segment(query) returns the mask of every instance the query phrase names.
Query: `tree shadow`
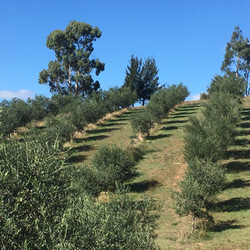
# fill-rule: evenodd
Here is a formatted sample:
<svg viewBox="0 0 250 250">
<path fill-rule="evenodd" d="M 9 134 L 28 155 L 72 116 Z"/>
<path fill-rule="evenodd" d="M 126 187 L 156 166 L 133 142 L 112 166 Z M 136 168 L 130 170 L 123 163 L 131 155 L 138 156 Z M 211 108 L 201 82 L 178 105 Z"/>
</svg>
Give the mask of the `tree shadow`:
<svg viewBox="0 0 250 250">
<path fill-rule="evenodd" d="M 241 113 L 241 115 L 248 116 L 250 116 L 250 109 L 246 108 L 242 108 Z M 248 119 L 249 119 L 249 118 L 248 117 Z"/>
<path fill-rule="evenodd" d="M 161 139 L 169 137 L 169 135 L 167 134 L 161 134 L 153 136 L 149 136 L 148 135 L 147 140 L 154 140 Z"/>
<path fill-rule="evenodd" d="M 250 171 L 250 162 L 241 162 L 233 161 L 231 162 L 230 162 L 226 164 L 225 165 L 226 168 L 228 173 L 237 173 L 241 172 Z"/>
<path fill-rule="evenodd" d="M 100 129 L 96 128 L 98 129 L 90 130 L 86 131 L 87 134 L 93 134 L 102 133 L 111 132 L 116 130 L 120 130 L 120 128 L 106 128 Z"/>
<path fill-rule="evenodd" d="M 99 124 L 98 123 L 98 127 L 103 127 L 101 128 L 106 127 L 120 126 L 125 124 L 115 121 L 108 121 L 107 123 Z"/>
<path fill-rule="evenodd" d="M 175 130 L 179 128 L 180 127 L 174 126 L 166 126 L 160 129 L 166 131 Z"/>
<path fill-rule="evenodd" d="M 155 180 L 149 180 L 145 181 L 145 180 L 140 182 L 128 184 L 129 187 L 131 192 L 142 193 L 146 191 L 154 188 L 158 186 L 159 186 L 159 182 Z"/>
<path fill-rule="evenodd" d="M 188 122 L 188 119 L 184 120 L 176 120 L 172 119 L 167 121 L 161 124 L 164 124 L 162 125 L 173 124 L 183 124 Z"/>
<path fill-rule="evenodd" d="M 238 221 L 236 220 L 229 220 L 225 221 L 219 221 L 215 224 L 209 228 L 209 231 L 218 232 L 220 232 L 231 229 L 237 229 L 244 228 L 245 226 L 234 224 Z"/>
<path fill-rule="evenodd" d="M 193 114 L 198 113 L 195 111 L 183 111 L 177 110 L 176 113 L 172 114 L 171 113 L 171 117 L 186 117 Z"/>
<path fill-rule="evenodd" d="M 66 161 L 69 163 L 77 163 L 84 162 L 87 158 L 87 156 L 83 155 L 74 155 L 70 156 L 70 158 Z"/>
<path fill-rule="evenodd" d="M 241 146 L 245 146 L 249 144 L 250 144 L 250 140 L 246 139 L 247 138 L 244 138 L 240 139 L 235 139 L 234 143 L 236 144 L 234 145 Z"/>
<path fill-rule="evenodd" d="M 244 129 L 245 128 L 250 128 L 250 122 L 242 122 L 237 126 Z M 248 118 L 248 120 L 249 120 L 249 119 Z"/>
<path fill-rule="evenodd" d="M 224 188 L 222 189 L 224 190 L 228 189 L 239 188 L 250 187 L 250 180 L 234 179 L 236 180 L 234 180 L 231 182 L 226 183 Z"/>
<path fill-rule="evenodd" d="M 250 208 L 250 198 L 245 198 L 239 197 L 235 198 L 232 198 L 221 202 L 213 203 L 210 210 L 216 212 L 235 212 L 245 210 L 249 210 Z"/>
<path fill-rule="evenodd" d="M 226 154 L 228 158 L 232 158 L 237 160 L 238 159 L 249 159 L 250 157 L 250 151 L 249 149 L 247 150 L 228 150 Z"/>
</svg>

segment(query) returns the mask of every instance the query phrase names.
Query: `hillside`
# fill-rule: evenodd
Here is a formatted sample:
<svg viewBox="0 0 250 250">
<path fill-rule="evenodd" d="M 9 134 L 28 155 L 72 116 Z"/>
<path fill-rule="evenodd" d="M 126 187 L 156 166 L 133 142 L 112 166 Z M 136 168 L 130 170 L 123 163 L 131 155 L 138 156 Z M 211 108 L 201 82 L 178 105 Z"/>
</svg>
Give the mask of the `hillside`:
<svg viewBox="0 0 250 250">
<path fill-rule="evenodd" d="M 228 170 L 226 186 L 219 196 L 217 201 L 212 206 L 211 213 L 215 220 L 215 224 L 213 228 L 208 229 L 206 233 L 203 229 L 197 230 L 195 234 L 189 237 L 190 225 L 191 221 L 190 218 L 179 218 L 175 213 L 173 209 L 173 202 L 171 199 L 171 191 L 178 188 L 178 183 L 182 178 L 185 172 L 186 166 L 182 152 L 184 144 L 183 141 L 184 127 L 191 115 L 199 114 L 201 107 L 200 102 L 184 102 L 162 120 L 161 124 L 157 125 L 151 135 L 143 143 L 146 149 L 147 153 L 139 164 L 138 169 L 140 175 L 129 184 L 133 194 L 139 197 L 147 195 L 158 201 L 162 206 L 158 223 L 157 236 L 158 234 L 157 243 L 163 249 L 249 249 L 250 221 L 250 107 L 250 99 L 245 97 L 241 121 L 238 127 L 238 133 L 235 146 L 230 148 L 228 154 L 228 158 L 222 162 L 226 165 Z M 131 130 L 129 122 L 129 118 L 132 113 L 137 111 L 137 109 L 132 110 L 128 110 L 124 113 L 113 116 L 89 130 L 83 135 L 79 135 L 74 141 L 72 145 L 77 151 L 72 156 L 71 160 L 77 164 L 89 162 L 98 148 L 103 145 L 111 144 L 115 144 L 122 147 L 128 146 L 132 143 L 138 143 Z"/>
</svg>

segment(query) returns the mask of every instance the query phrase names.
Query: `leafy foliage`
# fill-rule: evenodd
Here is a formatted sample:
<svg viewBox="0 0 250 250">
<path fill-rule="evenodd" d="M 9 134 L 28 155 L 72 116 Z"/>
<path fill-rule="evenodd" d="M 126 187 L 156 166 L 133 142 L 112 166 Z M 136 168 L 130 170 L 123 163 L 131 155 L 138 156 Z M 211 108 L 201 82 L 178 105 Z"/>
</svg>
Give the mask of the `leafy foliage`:
<svg viewBox="0 0 250 250">
<path fill-rule="evenodd" d="M 75 167 L 66 165 L 66 160 L 58 149 L 43 141 L 34 140 L 25 142 L 9 141 L 0 145 L 0 243 L 1 249 L 129 249 L 156 249 L 154 233 L 157 207 L 154 201 L 147 199 L 140 201 L 133 201 L 123 186 L 116 186 L 117 193 L 109 197 L 109 202 L 100 202 L 90 197 L 99 195 L 98 182 L 94 172 L 84 166 Z M 117 153 L 123 156 L 118 159 L 124 159 L 124 155 L 118 149 Z"/>
<path fill-rule="evenodd" d="M 125 150 L 114 145 L 112 146 L 104 146 L 98 149 L 94 157 L 92 162 L 94 167 L 97 171 L 99 178 L 99 184 L 103 191 L 111 190 L 115 189 L 116 183 L 122 183 L 132 178 L 135 172 L 135 163 L 132 157 L 129 157 Z"/>
<path fill-rule="evenodd" d="M 66 206 L 68 194 L 71 192 L 71 183 L 74 177 L 74 172 L 73 167 L 65 166 L 63 158 L 58 158 L 58 151 L 44 142 L 35 141 L 20 143 L 14 141 L 10 141 L 0 145 L 0 213 L 1 219 L 0 224 L 1 238 L 0 243 L 1 249 L 37 249 L 38 246 L 43 247 L 49 246 L 51 242 L 51 232 L 56 231 L 56 224 L 60 221 Z"/>
<path fill-rule="evenodd" d="M 96 39 L 101 37 L 101 32 L 98 27 L 93 27 L 89 24 L 83 22 L 71 21 L 64 31 L 58 30 L 51 32 L 47 38 L 46 46 L 50 49 L 54 50 L 56 58 L 56 61 L 50 61 L 47 70 L 43 69 L 39 75 L 39 84 L 48 84 L 51 92 L 59 93 L 63 95 L 71 93 L 72 94 L 90 95 L 92 91 L 96 91 L 100 86 L 98 81 L 94 82 L 92 78 L 91 73 L 94 69 L 97 76 L 100 72 L 104 70 L 104 63 L 102 63 L 97 59 L 90 59 L 90 56 L 94 49 L 93 47 L 93 43 Z"/>
<path fill-rule="evenodd" d="M 185 144 L 185 149 L 184 153 L 187 160 L 197 158 L 201 160 L 204 159 L 209 159 L 214 162 L 218 160 L 223 158 L 229 146 L 233 144 L 236 131 L 236 126 L 240 116 L 240 105 L 236 99 L 229 94 L 218 93 L 213 95 L 205 105 L 205 109 L 203 111 L 203 116 L 200 120 L 193 116 L 190 120 L 190 124 L 186 126 Z"/>
<path fill-rule="evenodd" d="M 140 134 L 145 135 L 149 136 L 150 134 L 150 128 L 151 130 L 154 126 L 154 120 L 150 115 L 150 114 L 147 109 L 143 109 L 133 114 L 133 115 L 130 121 L 131 122 L 131 126 L 134 132 L 137 133 L 142 133 Z"/>
<path fill-rule="evenodd" d="M 207 90 L 207 91 L 210 97 L 211 96 L 214 94 L 221 93 L 230 94 L 234 96 L 236 98 L 241 98 L 243 97 L 245 92 L 246 82 L 243 78 L 237 78 L 233 75 L 227 76 L 222 76 L 216 75 L 212 80 L 208 89 Z"/>
<path fill-rule="evenodd" d="M 0 124 L 0 130 L 3 136 L 5 137 L 12 133 L 19 127 L 24 126 L 29 122 L 31 121 L 30 108 L 28 104 L 24 101 L 20 99 L 14 97 L 11 101 L 7 101 L 5 100 L 1 102 L 1 110 L 2 110 L 0 118 L 1 119 Z"/>
<path fill-rule="evenodd" d="M 150 96 L 158 90 L 159 83 L 158 82 L 159 79 L 157 75 L 158 73 L 158 69 L 156 65 L 155 59 L 153 58 L 148 57 L 143 64 L 141 59 L 136 58 L 132 54 L 130 62 L 130 66 L 127 66 L 124 86 L 130 88 L 132 92 L 136 91 L 138 101 L 144 106 L 145 102 L 148 100 L 150 100 Z"/>
<path fill-rule="evenodd" d="M 183 216 L 191 215 L 193 219 L 191 232 L 193 231 L 194 223 L 195 218 L 211 219 L 208 213 L 208 203 L 214 195 L 221 191 L 225 182 L 225 173 L 226 171 L 224 167 L 215 164 L 208 161 L 198 161 L 197 159 L 193 159 L 188 162 L 188 168 L 185 176 L 183 180 L 180 184 L 181 192 L 174 192 L 173 196 L 176 202 L 176 206 L 175 210 L 178 215 Z"/>
<path fill-rule="evenodd" d="M 112 199 L 107 203 L 95 202 L 87 196 L 82 196 L 72 202 L 69 208 L 65 213 L 62 219 L 61 235 L 65 240 L 59 243 L 59 248 L 66 249 L 148 249 L 157 249 L 154 239 L 155 239 L 154 230 L 155 226 L 155 221 L 157 214 L 153 211 L 157 208 L 155 204 L 152 200 L 145 200 L 137 202 L 133 201 L 130 196 L 120 189 Z"/>
</svg>

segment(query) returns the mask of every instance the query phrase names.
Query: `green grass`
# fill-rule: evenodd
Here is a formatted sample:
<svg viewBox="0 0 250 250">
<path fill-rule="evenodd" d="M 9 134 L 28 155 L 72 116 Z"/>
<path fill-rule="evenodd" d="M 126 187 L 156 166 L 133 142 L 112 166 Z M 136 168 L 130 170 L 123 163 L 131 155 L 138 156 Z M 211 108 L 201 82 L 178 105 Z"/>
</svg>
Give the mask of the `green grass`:
<svg viewBox="0 0 250 250">
<path fill-rule="evenodd" d="M 139 163 L 138 168 L 139 176 L 129 183 L 132 194 L 139 198 L 146 195 L 152 197 L 162 205 L 158 222 L 157 235 L 157 244 L 163 249 L 250 249 L 250 154 L 250 98 L 245 98 L 241 121 L 238 128 L 238 134 L 235 145 L 229 149 L 227 158 L 223 162 L 227 167 L 228 171 L 227 178 L 227 183 L 223 191 L 218 195 L 217 199 L 211 206 L 211 214 L 215 220 L 215 224 L 205 232 L 203 229 L 196 229 L 196 233 L 190 237 L 191 219 L 187 217 L 181 218 L 176 215 L 173 208 L 173 202 L 171 198 L 171 191 L 178 189 L 178 184 L 184 176 L 186 167 L 186 163 L 183 156 L 183 147 L 184 127 L 188 122 L 190 115 L 198 115 L 202 105 L 198 102 L 186 102 L 179 106 L 164 118 L 161 124 L 157 124 L 151 135 L 142 142 L 146 149 L 147 153 Z M 102 145 L 113 144 L 123 147 L 129 146 L 135 137 L 130 126 L 129 119 L 133 113 L 138 111 L 135 109 L 109 119 L 92 130 L 74 140 L 72 145 L 76 151 L 73 155 L 71 159 L 75 164 L 89 163 L 97 149 Z"/>
</svg>

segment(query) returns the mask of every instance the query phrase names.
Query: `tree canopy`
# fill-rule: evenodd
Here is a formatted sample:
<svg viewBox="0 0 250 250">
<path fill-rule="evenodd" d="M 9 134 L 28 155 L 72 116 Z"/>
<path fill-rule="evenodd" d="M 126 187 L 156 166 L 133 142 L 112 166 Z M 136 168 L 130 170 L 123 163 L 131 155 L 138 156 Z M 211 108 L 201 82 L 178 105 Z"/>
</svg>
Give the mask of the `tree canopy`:
<svg viewBox="0 0 250 250">
<path fill-rule="evenodd" d="M 154 93 L 155 93 L 158 88 L 159 84 L 158 82 L 159 78 L 157 75 L 158 73 L 158 69 L 156 65 L 155 59 L 153 58 L 148 57 L 143 63 L 141 58 L 140 60 L 139 58 L 132 55 L 130 60 L 130 64 L 131 65 L 127 66 L 124 86 L 130 87 L 131 91 L 136 91 L 137 96 L 137 100 L 144 105 L 146 100 L 150 100 L 150 96 Z"/>
<path fill-rule="evenodd" d="M 91 74 L 94 69 L 96 75 L 99 75 L 104 69 L 105 64 L 98 59 L 91 59 L 90 56 L 94 49 L 93 47 L 93 43 L 96 39 L 101 37 L 101 32 L 98 27 L 93 27 L 89 24 L 83 22 L 71 21 L 64 31 L 58 29 L 51 32 L 47 38 L 46 46 L 50 49 L 54 50 L 56 58 L 56 60 L 49 62 L 47 70 L 43 69 L 39 75 L 39 84 L 48 84 L 51 92 L 64 95 L 70 93 L 76 95 L 80 94 L 85 95 L 90 95 L 92 91 L 96 91 L 100 86 L 99 81 L 94 81 Z"/>
<path fill-rule="evenodd" d="M 221 68 L 222 71 L 226 72 L 226 74 L 230 74 L 234 73 L 236 77 L 236 78 L 241 77 L 245 78 L 248 84 L 248 80 L 250 71 L 250 47 L 249 40 L 248 38 L 244 38 L 242 31 L 239 26 L 236 26 L 233 33 L 232 34 L 230 42 L 227 43 L 226 49 L 226 53 L 225 53 Z M 248 85 L 247 83 L 246 90 L 246 94 L 248 94 Z"/>
</svg>

